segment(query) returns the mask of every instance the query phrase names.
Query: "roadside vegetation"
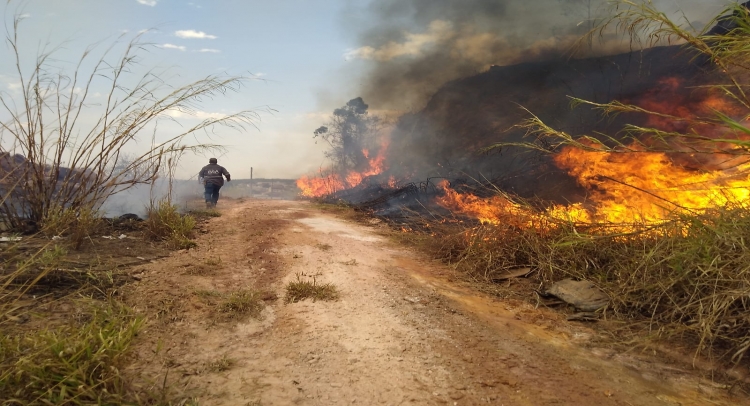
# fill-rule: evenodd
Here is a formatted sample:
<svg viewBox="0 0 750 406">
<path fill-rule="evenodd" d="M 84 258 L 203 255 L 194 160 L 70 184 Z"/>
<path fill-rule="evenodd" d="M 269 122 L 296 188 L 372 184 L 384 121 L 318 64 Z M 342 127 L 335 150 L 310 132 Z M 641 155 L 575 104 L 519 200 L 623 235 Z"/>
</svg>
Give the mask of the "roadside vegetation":
<svg viewBox="0 0 750 406">
<path fill-rule="evenodd" d="M 120 255 L 130 259 L 122 267 L 145 261 L 135 249 L 126 255 L 96 250 L 106 242 L 111 250 L 130 250 L 143 234 L 174 248 L 188 248 L 196 244 L 192 242 L 195 217 L 181 214 L 168 195 L 147 207 L 148 216 L 145 221 L 105 219 L 100 209 L 106 200 L 138 185 L 154 185 L 158 178 L 171 180 L 178 161 L 184 154 L 220 150 L 219 145 L 201 141 L 218 125 L 240 130 L 252 125 L 257 113 L 249 110 L 202 120 L 192 126 L 171 126 L 162 132 L 163 124 L 173 120 L 174 113 L 194 115 L 203 100 L 240 90 L 247 77 L 210 75 L 191 83 L 177 83 L 180 77 L 167 70 L 143 70 L 142 52 L 153 46 L 143 40 L 142 32 L 129 40 L 124 35 L 107 45 L 89 46 L 70 70 L 55 57 L 59 47 L 44 43 L 30 62 L 26 50 L 20 49 L 23 17 L 18 14 L 7 28 L 3 57 L 15 62 L 18 91 L 0 93 L 0 231 L 0 404 L 34 405 L 125 404 L 172 404 L 167 388 L 145 389 L 133 384 L 133 376 L 123 372 L 129 361 L 129 347 L 148 321 L 121 302 L 119 287 L 133 278 L 107 266 L 107 260 Z M 236 313 L 256 313 L 255 301 L 239 294 L 228 299 L 227 310 Z M 69 311 L 52 312 L 57 306 Z M 125 149 L 139 152 L 125 155 Z M 151 241 L 140 246 L 155 246 Z"/>
<path fill-rule="evenodd" d="M 143 319 L 134 315 L 128 308 L 114 301 L 99 303 L 80 303 L 84 311 L 71 323 L 18 334 L 0 335 L 0 391 L 3 395 L 3 404 L 45 404 L 68 405 L 91 404 L 120 404 L 131 402 L 139 397 L 120 372 L 127 364 L 127 349 L 144 324 Z"/>
<path fill-rule="evenodd" d="M 230 319 L 238 319 L 247 316 L 257 318 L 261 318 L 261 313 L 265 306 L 262 294 L 253 290 L 244 289 L 232 292 L 225 296 L 219 306 L 219 310 Z"/>
<path fill-rule="evenodd" d="M 494 282 L 510 270 L 526 267 L 534 269 L 533 278 L 544 284 L 566 278 L 592 281 L 610 297 L 610 304 L 601 311 L 603 317 L 620 321 L 616 336 L 636 347 L 671 343 L 727 365 L 750 365 L 750 318 L 750 258 L 746 238 L 750 229 L 750 207 L 745 200 L 728 198 L 719 192 L 724 202 L 703 210 L 682 210 L 681 202 L 664 200 L 663 204 L 673 209 L 661 222 L 636 222 L 624 228 L 606 221 L 579 223 L 550 216 L 521 201 L 514 201 L 549 227 L 518 227 L 519 220 L 480 225 L 468 229 L 426 221 L 433 236 L 426 245 L 432 253 L 477 279 Z M 750 99 L 745 92 L 750 68 L 746 51 L 750 45 L 750 13 L 740 4 L 731 5 L 701 31 L 695 30 L 685 21 L 673 21 L 650 2 L 615 0 L 613 16 L 591 31 L 589 39 L 613 30 L 629 34 L 634 44 L 642 46 L 682 42 L 686 52 L 724 74 L 727 81 L 703 90 L 715 92 L 731 102 L 732 109 L 719 105 L 707 115 L 678 116 L 619 101 L 601 104 L 573 98 L 573 106 L 588 105 L 608 116 L 626 113 L 637 114 L 680 123 L 679 130 L 628 125 L 617 134 L 571 135 L 555 129 L 534 116 L 520 125 L 529 133 L 530 142 L 493 145 L 490 149 L 514 145 L 555 154 L 568 147 L 596 153 L 627 154 L 661 153 L 676 157 L 689 154 L 735 162 L 725 176 L 745 179 L 750 175 L 743 165 L 750 161 L 750 130 L 745 119 L 750 113 Z M 718 22 L 728 29 L 709 32 Z"/>
<path fill-rule="evenodd" d="M 319 301 L 334 301 L 338 299 L 340 295 L 338 290 L 335 285 L 331 283 L 319 284 L 315 275 L 311 276 L 303 274 L 297 274 L 295 281 L 289 282 L 286 286 L 286 294 L 285 299 L 286 303 L 294 303 L 310 299 L 314 302 Z"/>
<path fill-rule="evenodd" d="M 166 241 L 174 247 L 178 249 L 185 249 L 194 247 L 196 244 L 192 239 L 196 221 L 192 215 L 188 214 L 181 214 L 177 206 L 167 199 L 163 199 L 156 202 L 152 202 L 147 212 L 146 227 L 153 239 Z"/>
</svg>

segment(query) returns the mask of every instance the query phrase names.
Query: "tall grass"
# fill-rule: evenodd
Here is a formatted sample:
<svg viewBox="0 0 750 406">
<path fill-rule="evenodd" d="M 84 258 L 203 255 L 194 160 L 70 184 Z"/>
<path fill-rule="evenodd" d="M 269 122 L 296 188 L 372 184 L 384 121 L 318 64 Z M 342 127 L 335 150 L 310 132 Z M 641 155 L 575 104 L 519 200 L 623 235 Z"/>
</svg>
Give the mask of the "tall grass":
<svg viewBox="0 0 750 406">
<path fill-rule="evenodd" d="M 152 184 L 165 174 L 171 179 L 178 161 L 185 153 L 221 149 L 208 138 L 217 125 L 239 130 L 253 125 L 258 113 L 249 110 L 208 118 L 170 132 L 162 131 L 162 124 L 183 115 L 196 115 L 203 100 L 240 90 L 250 77 L 209 75 L 193 82 L 184 82 L 168 70 L 144 69 L 141 54 L 153 47 L 139 34 L 129 40 L 123 35 L 108 45 L 88 46 L 71 66 L 58 61 L 59 46 L 43 44 L 31 61 L 21 44 L 23 16 L 17 14 L 5 31 L 6 46 L 0 53 L 16 69 L 9 79 L 18 84 L 18 90 L 0 93 L 0 208 L 0 228 L 4 230 L 38 232 L 47 237 L 65 236 L 75 250 L 88 238 L 99 222 L 99 208 L 107 198 L 140 184 Z M 54 272 L 58 272 L 67 250 L 51 241 L 41 247 L 25 245 L 30 236 L 19 242 L 0 243 L 0 403 L 21 405 L 135 404 L 153 401 L 149 394 L 141 400 L 120 372 L 127 363 L 128 348 L 145 321 L 114 300 L 79 303 L 86 311 L 39 330 L 27 324 L 16 324 L 25 312 L 20 303 L 37 302 L 29 293 Z M 195 223 L 193 217 L 180 215 L 167 199 L 152 206 L 148 224 L 153 236 L 171 241 L 179 247 L 192 246 L 191 233 Z M 138 151 L 126 156 L 125 151 Z"/>
<path fill-rule="evenodd" d="M 680 338 L 694 346 L 696 353 L 714 356 L 728 362 L 747 363 L 750 346 L 750 320 L 747 316 L 750 304 L 750 256 L 746 239 L 750 230 L 750 208 L 740 202 L 693 212 L 676 213 L 662 224 L 635 225 L 632 234 L 606 232 L 608 224 L 595 224 L 584 227 L 563 223 L 548 232 L 502 226 L 483 226 L 451 236 L 440 251 L 445 259 L 475 275 L 490 279 L 497 271 L 515 266 L 530 266 L 538 269 L 541 280 L 549 281 L 571 276 L 594 281 L 612 297 L 609 311 L 616 316 L 639 321 L 655 337 Z M 682 117 L 618 101 L 598 103 L 571 97 L 574 106 L 582 104 L 592 107 L 607 117 L 627 113 L 653 118 L 653 122 L 674 122 L 679 130 L 627 125 L 615 134 L 572 135 L 552 127 L 534 115 L 519 126 L 536 138 L 532 141 L 512 144 L 554 153 L 565 147 L 614 154 L 657 152 L 675 156 L 690 154 L 743 164 L 750 161 L 750 132 L 745 119 L 750 113 L 750 97 L 747 92 L 747 81 L 750 76 L 750 11 L 738 3 L 732 3 L 702 29 L 694 28 L 688 19 L 674 20 L 650 1 L 630 0 L 611 0 L 613 15 L 591 31 L 590 36 L 611 33 L 612 29 L 626 35 L 637 48 L 665 44 L 682 44 L 695 62 L 714 69 L 721 81 L 696 90 L 721 97 L 730 103 Z M 737 164 L 725 173 L 735 179 L 750 175 Z M 727 30 L 710 31 L 720 21 Z M 509 145 L 500 143 L 490 149 Z"/>
<path fill-rule="evenodd" d="M 750 263 L 750 210 L 745 207 L 725 207 L 709 210 L 699 215 L 683 215 L 659 225 L 636 225 L 634 231 L 628 234 L 607 232 L 605 227 L 587 229 L 579 225 L 557 221 L 556 227 L 544 231 L 503 225 L 483 225 L 468 229 L 442 229 L 437 225 L 441 238 L 432 241 L 431 247 L 437 255 L 460 270 L 482 280 L 491 281 L 512 268 L 531 267 L 537 271 L 534 277 L 545 283 L 567 278 L 584 279 L 593 282 L 610 296 L 611 301 L 606 311 L 610 316 L 629 321 L 628 325 L 643 337 L 677 339 L 695 350 L 699 354 L 734 363 L 748 363 L 747 352 L 750 347 Z"/>
</svg>

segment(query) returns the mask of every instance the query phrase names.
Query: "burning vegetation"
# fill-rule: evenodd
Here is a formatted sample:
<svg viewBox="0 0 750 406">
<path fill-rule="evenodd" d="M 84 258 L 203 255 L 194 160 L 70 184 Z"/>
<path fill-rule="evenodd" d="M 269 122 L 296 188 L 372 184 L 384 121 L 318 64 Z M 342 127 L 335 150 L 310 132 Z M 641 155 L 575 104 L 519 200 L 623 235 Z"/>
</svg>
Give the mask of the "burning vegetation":
<svg viewBox="0 0 750 406">
<path fill-rule="evenodd" d="M 544 61 L 493 67 L 483 73 L 447 83 L 430 98 L 422 112 L 404 114 L 386 136 L 377 131 L 363 132 L 351 151 L 359 151 L 359 164 L 346 163 L 339 153 L 331 154 L 333 166 L 316 177 L 304 177 L 297 182 L 305 196 L 345 202 L 387 221 L 400 231 L 429 238 L 429 251 L 473 277 L 490 282 L 512 269 L 531 267 L 538 282 L 549 283 L 568 277 L 592 281 L 612 298 L 602 314 L 628 320 L 629 338 L 643 335 L 643 327 L 663 339 L 684 342 L 699 354 L 715 357 L 738 368 L 749 365 L 745 353 L 750 347 L 750 320 L 745 316 L 750 308 L 750 258 L 744 240 L 750 224 L 750 158 L 748 154 L 750 102 L 744 91 L 750 74 L 744 50 L 750 36 L 750 16 L 745 5 L 732 5 L 700 32 L 671 21 L 651 3 L 618 1 L 612 18 L 601 21 L 589 36 L 623 30 L 635 41 L 648 42 L 643 50 L 604 57 Z M 370 149 L 359 147 L 363 142 L 380 143 L 372 160 Z M 682 46 L 655 46 L 678 41 Z"/>
<path fill-rule="evenodd" d="M 297 181 L 297 185 L 303 197 L 318 197 L 337 194 L 336 192 L 354 188 L 360 185 L 365 178 L 381 174 L 384 170 L 384 163 L 388 149 L 388 140 L 379 136 L 379 130 L 380 122 L 377 118 L 368 114 L 368 105 L 359 97 L 348 102 L 345 106 L 334 111 L 330 123 L 315 130 L 314 137 L 329 143 L 330 149 L 326 155 L 334 163 L 332 167 L 320 170 L 320 175 L 311 177 L 304 176 Z"/>
</svg>

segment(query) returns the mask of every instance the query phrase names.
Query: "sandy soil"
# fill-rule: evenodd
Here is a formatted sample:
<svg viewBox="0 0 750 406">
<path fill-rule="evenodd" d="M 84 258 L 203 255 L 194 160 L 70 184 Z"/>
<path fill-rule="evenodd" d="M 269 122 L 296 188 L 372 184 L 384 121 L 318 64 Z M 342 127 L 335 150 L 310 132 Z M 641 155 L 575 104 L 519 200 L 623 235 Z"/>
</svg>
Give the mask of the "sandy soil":
<svg viewBox="0 0 750 406">
<path fill-rule="evenodd" d="M 516 301 L 500 301 L 477 293 L 453 280 L 450 269 L 395 244 L 375 228 L 336 217 L 304 202 L 274 201 L 220 202 L 221 217 L 213 219 L 203 228 L 198 248 L 178 252 L 137 269 L 138 281 L 125 289 L 127 301 L 151 320 L 139 342 L 130 372 L 143 386 L 166 387 L 171 395 L 196 398 L 203 405 L 378 405 L 480 405 L 670 405 L 747 404 L 747 399 L 731 398 L 725 389 L 702 379 L 682 365 L 670 365 L 592 345 L 593 331 L 584 324 L 565 321 L 563 315 Z M 214 296 L 246 288 L 263 291 L 266 305 L 261 318 L 230 319 L 218 311 Z M 336 284 L 342 297 L 334 302 L 283 303 L 284 285 L 298 276 Z"/>
</svg>

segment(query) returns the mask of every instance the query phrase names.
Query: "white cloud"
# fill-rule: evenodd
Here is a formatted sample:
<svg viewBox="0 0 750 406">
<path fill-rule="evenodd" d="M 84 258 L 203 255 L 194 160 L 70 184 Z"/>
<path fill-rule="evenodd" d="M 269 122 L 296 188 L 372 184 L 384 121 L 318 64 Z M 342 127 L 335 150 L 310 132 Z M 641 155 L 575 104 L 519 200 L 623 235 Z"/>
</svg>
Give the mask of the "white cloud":
<svg viewBox="0 0 750 406">
<path fill-rule="evenodd" d="M 203 48 L 199 50 L 196 52 L 207 53 L 220 53 L 221 51 L 217 49 Z"/>
<path fill-rule="evenodd" d="M 169 49 L 176 49 L 184 52 L 186 49 L 186 47 L 184 46 L 180 46 L 172 44 L 167 43 L 159 46 L 162 48 Z"/>
<path fill-rule="evenodd" d="M 4 84 L 7 89 L 14 92 L 19 91 L 22 89 L 22 85 L 20 81 L 17 79 L 13 77 L 0 74 L 0 83 Z"/>
<path fill-rule="evenodd" d="M 191 39 L 216 39 L 218 36 L 206 34 L 205 32 L 192 30 L 179 30 L 175 32 L 176 36 L 180 38 Z"/>
<path fill-rule="evenodd" d="M 153 7 L 156 5 L 158 0 L 135 0 L 140 4 L 145 5 Z"/>
</svg>

